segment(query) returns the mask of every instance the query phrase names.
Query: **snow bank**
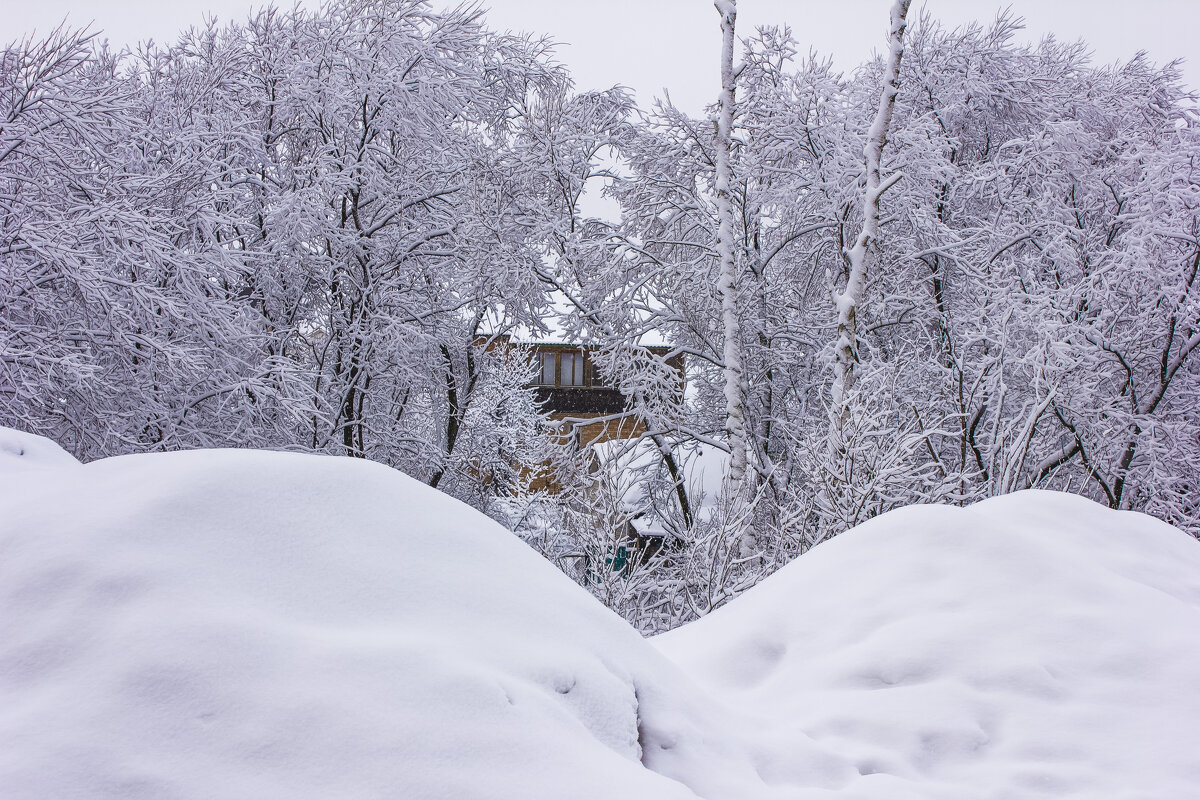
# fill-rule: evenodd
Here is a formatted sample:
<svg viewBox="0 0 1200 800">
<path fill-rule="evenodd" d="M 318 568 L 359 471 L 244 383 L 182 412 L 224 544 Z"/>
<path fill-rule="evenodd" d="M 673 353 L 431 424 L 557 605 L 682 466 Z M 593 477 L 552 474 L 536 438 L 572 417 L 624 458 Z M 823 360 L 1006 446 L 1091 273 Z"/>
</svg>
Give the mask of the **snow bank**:
<svg viewBox="0 0 1200 800">
<path fill-rule="evenodd" d="M 61 447 L 48 439 L 13 429 L 0 427 L 0 475 L 4 475 L 44 467 L 78 466 L 79 462 Z"/>
<path fill-rule="evenodd" d="M 1176 529 L 1140 514 L 1113 511 L 1069 494 L 1025 492 L 962 508 L 914 507 L 887 514 L 815 549 L 721 610 L 655 640 L 660 649 L 715 693 L 745 710 L 764 740 L 784 743 L 801 733 L 850 760 L 862 777 L 838 791 L 837 797 L 924 798 L 1186 798 L 1200 795 L 1200 544 Z M 763 748 L 758 766 L 767 781 L 787 768 L 787 750 Z"/>
<path fill-rule="evenodd" d="M 1200 545 L 1163 524 L 1065 496 L 1025 493 L 965 509 L 915 508 L 885 516 L 815 550 L 707 619 L 649 642 L 505 531 L 456 501 L 386 468 L 357 460 L 258 452 L 203 451 L 106 459 L 81 466 L 68 457 L 41 458 L 0 478 L 0 798 L 725 798 L 1185 798 L 1200 785 L 1200 681 Z"/>
<path fill-rule="evenodd" d="M 198 451 L 112 458 L 73 468 L 30 470 L 0 483 L 0 798 L 62 798 L 689 797 L 691 793 L 641 766 L 638 740 L 639 678 L 652 699 L 659 681 L 674 692 L 673 669 L 638 635 L 506 531 L 468 508 L 390 469 L 363 461 L 265 452 Z"/>
</svg>

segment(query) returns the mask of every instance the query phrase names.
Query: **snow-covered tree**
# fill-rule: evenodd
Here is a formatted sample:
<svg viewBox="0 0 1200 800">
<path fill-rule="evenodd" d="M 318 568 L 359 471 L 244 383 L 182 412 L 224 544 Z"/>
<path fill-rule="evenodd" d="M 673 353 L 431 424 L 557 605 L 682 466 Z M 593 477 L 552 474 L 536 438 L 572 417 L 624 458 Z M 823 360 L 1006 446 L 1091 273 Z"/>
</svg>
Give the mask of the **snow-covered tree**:
<svg viewBox="0 0 1200 800">
<path fill-rule="evenodd" d="M 88 34 L 64 30 L 7 45 L 0 57 L 0 423 L 51 436 L 83 459 L 155 449 L 231 445 L 306 450 L 381 460 L 489 511 L 648 632 L 705 614 L 813 544 L 901 503 L 970 501 L 1033 486 L 1074 491 L 1117 507 L 1147 511 L 1200 535 L 1200 173 L 1200 118 L 1174 64 L 1091 65 L 1083 43 L 1018 43 L 1020 20 L 1010 14 L 948 31 L 927 13 L 910 25 L 904 0 L 893 5 L 887 52 L 847 75 L 816 55 L 801 56 L 788 29 L 767 27 L 737 39 L 734 2 L 717 2 L 722 29 L 722 93 L 706 113 L 692 118 L 665 98 L 639 110 L 624 89 L 578 92 L 544 40 L 492 33 L 473 7 L 440 12 L 421 0 L 335 0 L 315 10 L 266 8 L 243 23 L 194 27 L 169 46 L 112 54 Z M 600 448 L 570 446 L 571 419 L 552 427 L 530 388 L 528 356 L 508 335 L 553 332 L 594 347 L 592 363 L 628 396 L 640 436 Z M 694 463 L 720 453 L 738 491 L 717 498 L 694 482 Z M 663 547 L 598 573 L 638 525 L 668 535 Z M 620 221 L 587 214 L 586 197 L 599 191 L 620 203 Z M 552 468 L 563 491 L 554 499 L 531 489 L 531 476 Z M 677 358 L 684 357 L 687 391 L 681 393 Z"/>
</svg>

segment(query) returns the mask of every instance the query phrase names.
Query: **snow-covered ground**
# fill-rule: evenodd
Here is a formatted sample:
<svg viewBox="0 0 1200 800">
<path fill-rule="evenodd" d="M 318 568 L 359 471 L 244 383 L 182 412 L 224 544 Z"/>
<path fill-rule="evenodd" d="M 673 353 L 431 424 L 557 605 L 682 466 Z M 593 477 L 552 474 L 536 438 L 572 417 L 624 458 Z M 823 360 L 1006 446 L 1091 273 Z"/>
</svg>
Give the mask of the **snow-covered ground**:
<svg viewBox="0 0 1200 800">
<path fill-rule="evenodd" d="M 657 646 L 715 695 L 751 716 L 764 743 L 755 756 L 764 781 L 790 783 L 788 753 L 768 744 L 805 736 L 851 762 L 859 776 L 835 796 L 871 798 L 1200 798 L 1200 542 L 1140 513 L 1115 512 L 1073 495 L 1024 491 L 967 508 L 911 507 L 889 513 L 809 552 L 733 602 L 702 620 L 656 639 Z"/>
<path fill-rule="evenodd" d="M 1072 496 L 1025 492 L 963 509 L 921 507 L 890 513 L 819 547 L 708 618 L 647 642 L 505 530 L 454 500 L 386 468 L 357 460 L 247 451 L 205 451 L 110 458 L 82 466 L 46 440 L 0 430 L 0 798 L 29 798 L 940 798 L 1192 798 L 1200 789 L 1200 543 L 1143 515 L 1113 512 Z"/>
</svg>

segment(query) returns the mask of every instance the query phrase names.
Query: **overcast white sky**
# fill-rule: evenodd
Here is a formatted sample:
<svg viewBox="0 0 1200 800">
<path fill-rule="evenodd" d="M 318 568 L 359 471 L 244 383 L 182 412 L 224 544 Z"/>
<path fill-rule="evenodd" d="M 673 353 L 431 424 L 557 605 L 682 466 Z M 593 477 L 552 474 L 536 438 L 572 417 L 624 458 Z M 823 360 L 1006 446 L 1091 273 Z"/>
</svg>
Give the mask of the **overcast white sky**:
<svg viewBox="0 0 1200 800">
<path fill-rule="evenodd" d="M 718 17 L 709 0 L 490 0 L 492 28 L 537 31 L 563 43 L 558 57 L 571 67 L 581 88 L 605 88 L 617 82 L 635 89 L 643 105 L 667 88 L 678 105 L 696 114 L 717 94 Z M 1008 5 L 1027 22 L 1027 37 L 1035 40 L 1049 33 L 1068 40 L 1082 38 L 1092 46 L 1098 62 L 1126 60 L 1143 48 L 1158 62 L 1184 57 L 1187 83 L 1200 88 L 1200 0 L 1012 0 Z M 118 46 L 150 37 L 163 42 L 210 11 L 222 20 L 239 19 L 261 4 L 250 0 L 0 0 L 0 40 L 7 42 L 35 30 L 45 31 L 64 17 L 77 24 L 95 23 Z M 801 45 L 833 56 L 838 67 L 849 70 L 879 49 L 886 32 L 888 0 L 740 0 L 738 26 L 743 35 L 761 24 L 790 24 Z M 989 20 L 1003 4 L 1002 0 L 927 0 L 924 7 L 951 27 L 973 19 Z M 450 4 L 434 0 L 435 7 Z"/>
</svg>

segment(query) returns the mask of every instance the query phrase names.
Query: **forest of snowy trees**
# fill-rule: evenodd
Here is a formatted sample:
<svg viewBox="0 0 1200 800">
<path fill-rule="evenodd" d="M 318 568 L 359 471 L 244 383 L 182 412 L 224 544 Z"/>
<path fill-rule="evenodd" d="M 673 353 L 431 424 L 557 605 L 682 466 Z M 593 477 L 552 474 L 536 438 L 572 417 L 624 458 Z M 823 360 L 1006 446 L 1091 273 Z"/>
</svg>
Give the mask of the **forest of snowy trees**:
<svg viewBox="0 0 1200 800">
<path fill-rule="evenodd" d="M 237 25 L 196 27 L 173 44 L 114 53 L 91 34 L 67 29 L 8 45 L 0 58 L 0 424 L 51 437 L 81 459 L 198 447 L 257 447 L 357 456 L 391 465 L 499 518 L 647 632 L 702 615 L 814 544 L 889 508 L 919 502 L 961 504 L 1030 487 L 1076 492 L 1116 508 L 1142 510 L 1200 536 L 1200 115 L 1174 64 L 1091 65 L 1084 43 L 1020 43 L 1014 17 L 949 31 L 927 16 L 892 19 L 893 49 L 847 76 L 801 52 L 787 29 L 734 30 L 734 3 L 719 3 L 732 54 L 709 117 L 693 118 L 665 100 L 639 109 L 627 91 L 579 92 L 545 40 L 490 32 L 479 10 L 439 11 L 419 0 L 333 0 L 315 11 L 268 9 Z M 550 425 L 528 385 L 534 373 L 523 350 L 489 346 L 503 335 L 590 343 L 647 424 L 626 471 L 605 470 Z M 656 514 L 669 542 L 617 570 L 606 568 L 628 518 Z M 697 450 L 733 452 L 724 491 L 702 498 L 686 467 Z M 525 491 L 523 465 L 552 464 L 564 486 L 554 497 Z M 584 195 L 603 190 L 620 205 L 620 220 L 588 215 Z M 684 403 L 668 360 L 682 353 L 688 368 Z"/>
</svg>

